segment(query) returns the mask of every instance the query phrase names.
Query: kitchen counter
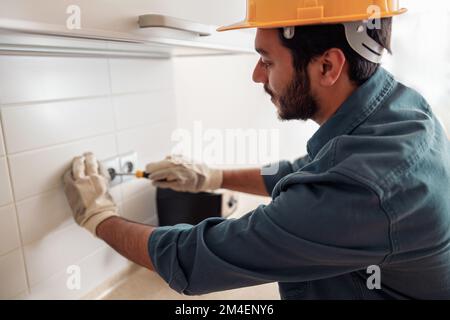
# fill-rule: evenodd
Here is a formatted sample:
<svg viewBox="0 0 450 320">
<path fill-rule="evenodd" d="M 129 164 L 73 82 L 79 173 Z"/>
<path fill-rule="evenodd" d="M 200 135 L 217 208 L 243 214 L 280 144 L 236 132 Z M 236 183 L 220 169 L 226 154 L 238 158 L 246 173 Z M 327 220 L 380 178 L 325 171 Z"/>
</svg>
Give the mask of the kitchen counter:
<svg viewBox="0 0 450 320">
<path fill-rule="evenodd" d="M 278 287 L 276 283 L 274 283 L 258 286 L 232 290 L 217 292 L 200 296 L 188 296 L 180 294 L 171 289 L 165 281 L 155 273 L 144 268 L 135 267 L 135 270 L 123 280 L 110 289 L 97 296 L 88 296 L 84 299 L 121 300 L 279 300 Z"/>
</svg>

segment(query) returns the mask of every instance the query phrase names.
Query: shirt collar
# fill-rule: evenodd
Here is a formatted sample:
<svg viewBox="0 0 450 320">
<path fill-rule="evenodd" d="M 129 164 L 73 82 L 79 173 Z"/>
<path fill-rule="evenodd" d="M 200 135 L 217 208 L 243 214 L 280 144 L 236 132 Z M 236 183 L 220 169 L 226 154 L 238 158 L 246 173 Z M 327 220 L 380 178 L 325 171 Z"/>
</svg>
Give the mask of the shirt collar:
<svg viewBox="0 0 450 320">
<path fill-rule="evenodd" d="M 338 136 L 348 134 L 368 118 L 381 104 L 384 99 L 392 90 L 395 85 L 395 81 L 392 75 L 384 69 L 379 67 L 375 74 L 355 91 L 341 106 L 338 110 L 328 121 L 324 123 L 308 142 L 307 148 L 310 159 L 314 159 L 318 153 L 329 141 Z"/>
</svg>

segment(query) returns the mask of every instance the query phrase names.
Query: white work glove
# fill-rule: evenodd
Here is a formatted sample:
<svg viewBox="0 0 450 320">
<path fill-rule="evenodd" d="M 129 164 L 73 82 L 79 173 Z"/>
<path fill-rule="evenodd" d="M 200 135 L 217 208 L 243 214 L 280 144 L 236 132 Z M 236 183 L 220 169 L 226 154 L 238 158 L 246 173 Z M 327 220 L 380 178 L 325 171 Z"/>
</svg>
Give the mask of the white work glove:
<svg viewBox="0 0 450 320">
<path fill-rule="evenodd" d="M 146 166 L 146 172 L 150 173 L 149 177 L 152 181 L 154 185 L 160 188 L 169 188 L 175 191 L 197 193 L 201 192 L 212 191 L 221 188 L 223 177 L 223 171 L 219 169 L 213 169 L 204 164 L 198 163 L 194 163 L 179 155 L 171 155 L 159 162 L 151 163 Z"/>
<path fill-rule="evenodd" d="M 96 227 L 106 219 L 114 216 L 118 216 L 118 211 L 117 207 L 108 191 L 108 187 L 110 176 L 103 166 L 101 166 L 92 153 L 85 153 L 83 156 L 74 158 L 71 169 L 66 172 L 64 176 L 64 190 L 70 206 L 73 212 L 74 218 L 77 223 L 88 230 L 96 237 Z"/>
</svg>

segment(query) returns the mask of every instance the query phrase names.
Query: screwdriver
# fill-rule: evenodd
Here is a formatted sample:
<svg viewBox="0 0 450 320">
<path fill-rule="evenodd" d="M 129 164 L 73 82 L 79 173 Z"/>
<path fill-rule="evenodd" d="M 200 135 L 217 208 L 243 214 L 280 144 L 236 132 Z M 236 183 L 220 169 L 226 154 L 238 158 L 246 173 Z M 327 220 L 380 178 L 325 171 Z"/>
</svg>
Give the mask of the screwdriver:
<svg viewBox="0 0 450 320">
<path fill-rule="evenodd" d="M 138 170 L 134 173 L 119 173 L 115 172 L 115 176 L 135 176 L 137 178 L 146 178 L 148 179 L 150 175 L 150 173 Z"/>
<path fill-rule="evenodd" d="M 133 176 L 139 179 L 142 178 L 150 179 L 149 178 L 149 176 L 152 174 L 147 172 L 141 171 L 140 172 L 139 170 L 134 173 L 117 173 L 114 175 L 119 176 Z M 162 179 L 164 180 L 157 180 L 160 182 L 168 182 L 167 179 Z"/>
</svg>

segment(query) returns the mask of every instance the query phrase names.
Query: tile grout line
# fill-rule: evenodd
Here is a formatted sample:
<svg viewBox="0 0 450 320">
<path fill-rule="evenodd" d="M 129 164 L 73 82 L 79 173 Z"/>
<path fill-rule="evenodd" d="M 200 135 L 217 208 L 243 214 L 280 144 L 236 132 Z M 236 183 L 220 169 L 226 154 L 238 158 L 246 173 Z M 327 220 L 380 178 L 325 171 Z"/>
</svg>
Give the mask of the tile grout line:
<svg viewBox="0 0 450 320">
<path fill-rule="evenodd" d="M 21 203 L 25 202 L 38 198 L 49 195 L 56 192 L 57 191 L 63 186 L 61 182 L 60 184 L 54 186 L 49 189 L 47 189 L 38 193 L 30 195 L 28 195 L 24 198 L 17 200 L 16 201 L 16 202 Z M 11 204 L 1 205 L 0 207 L 2 207 L 10 205 Z"/>
<path fill-rule="evenodd" d="M 53 235 L 61 234 L 70 228 L 77 226 L 76 222 L 74 221 L 66 226 L 65 226 L 58 230 L 54 231 Z M 36 244 L 41 239 L 36 239 L 34 240 L 29 242 L 24 245 L 24 246 L 28 246 Z M 122 205 L 122 202 L 118 202 L 118 205 Z M 80 227 L 78 226 L 78 228 L 82 228 Z"/>
<path fill-rule="evenodd" d="M 6 109 L 23 108 L 32 107 L 36 105 L 49 104 L 63 103 L 68 102 L 76 102 L 88 100 L 95 100 L 104 99 L 110 96 L 108 95 L 94 95 L 90 96 L 88 94 L 87 96 L 77 97 L 72 97 L 52 99 L 42 100 L 34 100 L 21 102 L 7 103 L 3 104 L 2 109 Z"/>
<path fill-rule="evenodd" d="M 21 249 L 20 244 L 19 245 L 19 246 L 14 248 L 10 250 L 5 252 L 6 253 L 0 254 L 0 258 L 4 257 L 10 254 L 19 249 Z M 6 206 L 12 206 L 12 204 L 8 205 Z"/>
<path fill-rule="evenodd" d="M 28 153 L 38 152 L 37 151 L 49 149 L 61 147 L 65 145 L 73 144 L 79 142 L 92 139 L 114 135 L 115 136 L 120 133 L 141 129 L 145 127 L 154 127 L 171 123 L 171 119 L 165 119 L 160 122 L 151 122 L 144 124 L 139 125 L 114 131 L 110 131 L 89 136 L 57 143 L 53 144 L 30 149 L 21 150 L 13 153 L 7 154 L 8 157 L 12 156 L 16 156 Z M 117 149 L 117 143 L 116 146 Z M 6 150 L 6 144 L 5 147 Z M 116 139 L 117 141 L 117 136 Z"/>
<path fill-rule="evenodd" d="M 66 140 L 66 141 L 48 145 L 42 146 L 36 148 L 28 149 L 21 150 L 7 155 L 10 156 L 16 156 L 28 153 L 38 152 L 37 151 L 49 149 L 61 147 L 65 145 L 75 144 L 75 143 L 97 138 L 109 136 L 114 134 L 114 131 L 108 131 L 106 132 L 100 133 L 93 135 L 85 137 L 78 138 L 76 139 Z"/>
<path fill-rule="evenodd" d="M 110 97 L 110 106 L 112 109 L 114 125 L 114 137 L 116 150 L 116 154 L 118 157 L 119 153 L 118 130 L 118 126 L 117 111 L 113 102 L 113 96 L 112 77 L 111 62 L 111 58 L 107 58 L 108 79 L 109 83 Z M 119 186 L 120 190 L 119 195 L 120 193 L 120 202 L 121 202 L 120 206 L 122 206 L 123 200 L 123 190 L 122 185 L 123 181 L 122 181 Z M 121 166 L 120 159 L 119 160 L 119 166 Z M 120 209 L 123 211 L 123 207 L 117 209 Z M 123 179 L 122 176 L 121 179 Z"/>
<path fill-rule="evenodd" d="M 1 107 L 3 109 L 26 107 L 35 105 L 68 102 L 74 101 L 74 102 L 86 100 L 104 99 L 109 98 L 122 97 L 138 95 L 149 94 L 154 94 L 162 92 L 174 92 L 175 88 L 165 88 L 149 90 L 142 90 L 126 92 L 112 93 L 112 89 L 110 86 L 110 93 L 99 95 L 76 96 L 72 97 L 44 100 L 36 100 L 20 102 L 8 103 L 3 103 Z"/>
<path fill-rule="evenodd" d="M 1 136 L 4 150 L 4 154 L 3 156 L 7 157 L 8 155 L 8 151 L 6 143 L 6 138 L 5 134 L 6 134 L 4 121 L 3 117 L 3 113 L 2 108 L 0 103 L 0 118 Z"/>
<path fill-rule="evenodd" d="M 17 228 L 19 243 L 20 247 L 19 248 L 22 258 L 22 262 L 24 269 L 26 284 L 26 294 L 29 295 L 30 293 L 30 285 L 29 274 L 26 262 L 23 242 L 21 229 L 19 221 L 15 192 L 13 188 L 12 176 L 10 168 L 10 160 L 6 144 L 4 140 L 3 143 L 5 149 L 6 161 L 8 176 L 8 183 L 10 190 L 13 202 L 12 204 L 14 208 Z M 0 121 L 2 129 L 3 141 L 5 137 L 3 119 L 2 114 L 2 110 L 0 110 Z"/>
</svg>

